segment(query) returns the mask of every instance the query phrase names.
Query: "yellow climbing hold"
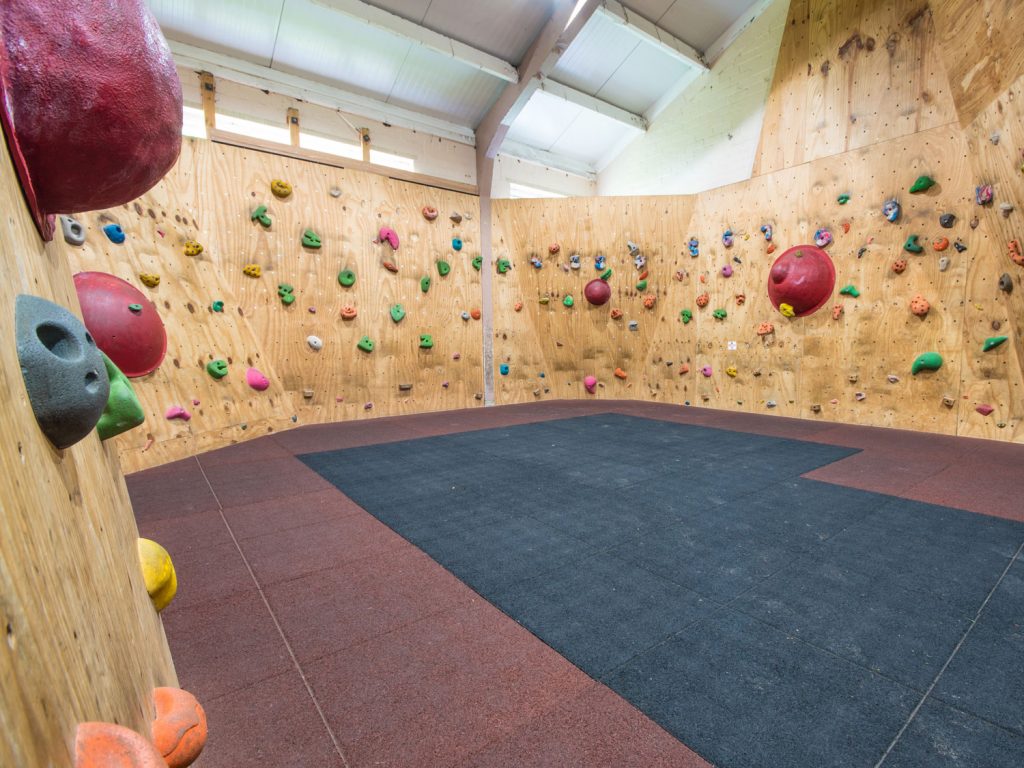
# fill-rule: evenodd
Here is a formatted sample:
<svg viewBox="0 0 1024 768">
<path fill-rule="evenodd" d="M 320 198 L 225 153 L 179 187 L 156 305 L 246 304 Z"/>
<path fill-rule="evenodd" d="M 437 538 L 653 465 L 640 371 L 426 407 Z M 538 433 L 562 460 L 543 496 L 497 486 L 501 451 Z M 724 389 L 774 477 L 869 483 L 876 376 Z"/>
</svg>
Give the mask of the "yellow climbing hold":
<svg viewBox="0 0 1024 768">
<path fill-rule="evenodd" d="M 779 308 L 780 313 L 784 316 L 790 318 L 795 316 L 795 312 L 794 307 L 786 303 L 780 303 Z"/>
<path fill-rule="evenodd" d="M 162 611 L 174 598 L 177 586 L 176 575 L 169 553 L 159 544 L 149 539 L 139 538 L 137 541 L 138 555 L 146 589 L 157 612 Z"/>
<path fill-rule="evenodd" d="M 738 374 L 738 370 L 736 366 L 730 366 L 726 368 L 726 374 L 731 377 L 736 377 Z"/>
<path fill-rule="evenodd" d="M 260 265 L 256 264 L 247 264 L 243 269 L 243 273 L 249 277 L 258 278 L 261 276 L 262 271 Z"/>
<path fill-rule="evenodd" d="M 282 180 L 275 179 L 271 181 L 270 187 L 273 194 L 277 197 L 282 199 L 289 197 L 292 193 L 292 187 L 289 183 Z"/>
<path fill-rule="evenodd" d="M 195 240 L 187 240 L 184 245 L 184 254 L 187 256 L 197 256 L 203 252 L 203 246 Z"/>
<path fill-rule="evenodd" d="M 158 286 L 160 282 L 160 278 L 159 275 L 148 273 L 140 273 L 139 276 L 140 281 L 146 286 L 152 288 Z"/>
</svg>

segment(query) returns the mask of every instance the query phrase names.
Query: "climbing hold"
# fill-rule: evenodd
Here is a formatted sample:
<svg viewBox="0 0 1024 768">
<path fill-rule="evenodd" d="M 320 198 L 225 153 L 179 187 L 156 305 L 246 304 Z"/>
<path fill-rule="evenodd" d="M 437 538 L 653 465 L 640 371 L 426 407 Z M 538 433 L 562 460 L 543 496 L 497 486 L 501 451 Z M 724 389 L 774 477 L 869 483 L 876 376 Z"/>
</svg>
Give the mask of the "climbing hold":
<svg viewBox="0 0 1024 768">
<path fill-rule="evenodd" d="M 658 297 L 654 294 L 647 294 L 643 299 L 643 305 L 645 308 L 650 309 L 654 307 Z"/>
<path fill-rule="evenodd" d="M 699 257 L 699 243 L 698 239 L 694 237 L 689 240 L 688 247 L 691 257 Z"/>
<path fill-rule="evenodd" d="M 962 243 L 960 239 L 957 239 L 953 244 L 955 249 L 959 254 L 967 250 L 967 246 Z"/>
<path fill-rule="evenodd" d="M 186 768 L 197 759 L 205 746 L 208 734 L 207 718 L 203 709 L 193 695 L 179 688 L 157 687 L 152 692 L 155 714 L 151 727 L 151 736 L 153 744 L 163 757 L 168 768 Z"/>
<path fill-rule="evenodd" d="M 214 379 L 220 379 L 226 376 L 228 372 L 228 364 L 226 360 L 220 359 L 210 361 L 206 366 L 207 373 Z"/>
<path fill-rule="evenodd" d="M 378 234 L 377 243 L 386 243 L 394 250 L 398 250 L 399 246 L 399 239 L 397 234 L 394 229 L 385 226 L 380 228 Z"/>
<path fill-rule="evenodd" d="M 858 401 L 862 401 L 866 399 L 866 393 L 860 391 L 855 393 L 855 399 Z"/>
<path fill-rule="evenodd" d="M 339 272 L 337 278 L 339 284 L 345 287 L 350 287 L 356 282 L 356 274 L 351 270 L 346 269 Z"/>
<path fill-rule="evenodd" d="M 999 279 L 999 289 L 1004 292 L 1011 293 L 1013 289 L 1013 282 L 1011 276 L 1007 273 L 1003 273 Z"/>
<path fill-rule="evenodd" d="M 649 276 L 649 270 L 644 269 L 638 276 L 638 280 L 647 280 Z"/>
<path fill-rule="evenodd" d="M 722 320 L 726 319 L 727 315 L 727 311 L 724 309 L 717 309 L 712 312 L 714 318 L 718 320 Z"/>
<path fill-rule="evenodd" d="M 885 202 L 882 207 L 883 216 L 890 222 L 895 223 L 900 218 L 901 210 L 901 205 L 896 199 L 890 199 Z"/>
<path fill-rule="evenodd" d="M 129 310 L 134 314 L 138 314 L 141 313 L 143 308 L 141 304 L 133 303 L 128 305 Z"/>
<path fill-rule="evenodd" d="M 357 343 L 357 348 L 365 352 L 372 352 L 374 348 L 374 342 L 367 336 L 363 336 Z"/>
<path fill-rule="evenodd" d="M 619 319 L 623 317 L 623 311 L 619 308 L 612 308 L 610 312 L 610 317 L 614 320 Z"/>
<path fill-rule="evenodd" d="M 816 414 L 821 412 L 821 405 L 819 404 L 812 404 L 811 407 L 811 411 Z"/>
<path fill-rule="evenodd" d="M 638 331 L 639 327 L 638 321 L 630 321 L 628 325 L 628 329 L 633 332 Z"/>
<path fill-rule="evenodd" d="M 517 301 L 514 306 L 514 311 L 519 312 L 522 310 L 523 306 L 523 302 L 521 301 Z"/>
<path fill-rule="evenodd" d="M 795 308 L 791 305 L 786 303 L 780 303 L 778 307 L 779 312 L 785 317 L 791 318 L 796 316 Z"/>
<path fill-rule="evenodd" d="M 699 308 L 704 308 L 709 304 L 710 298 L 708 293 L 704 292 L 697 296 L 696 303 Z"/>
<path fill-rule="evenodd" d="M 897 383 L 901 380 L 896 374 L 890 374 L 886 376 L 888 382 L 893 384 Z"/>
<path fill-rule="evenodd" d="M 849 284 L 840 289 L 839 293 L 842 295 L 847 295 L 851 296 L 855 298 L 861 296 L 859 291 L 853 284 Z"/>
<path fill-rule="evenodd" d="M 186 240 L 184 247 L 184 254 L 187 256 L 195 256 L 201 254 L 204 250 L 201 244 L 194 240 Z"/>
<path fill-rule="evenodd" d="M 956 219 L 956 215 L 951 213 L 947 213 L 940 216 L 939 221 L 941 227 L 948 229 L 953 227 Z"/>
<path fill-rule="evenodd" d="M 382 266 L 388 271 L 392 273 L 398 273 L 399 269 L 397 265 L 390 261 L 382 261 Z"/>
<path fill-rule="evenodd" d="M 773 228 L 771 224 L 765 224 L 760 227 L 760 230 L 764 236 L 765 240 L 769 242 L 773 239 Z"/>
<path fill-rule="evenodd" d="M 457 361 L 457 360 L 461 359 L 461 355 L 458 351 L 452 354 L 452 359 Z"/>
<path fill-rule="evenodd" d="M 224 302 L 221 300 L 216 300 L 211 303 L 211 307 L 210 307 L 213 312 L 223 312 L 224 308 Z"/>
<path fill-rule="evenodd" d="M 989 404 L 985 403 L 986 404 L 979 404 L 975 409 L 978 413 L 984 416 L 988 416 L 995 410 L 994 407 Z"/>
<path fill-rule="evenodd" d="M 770 243 L 766 250 L 766 254 L 771 254 L 775 252 L 776 248 L 776 246 L 774 242 Z"/>
<path fill-rule="evenodd" d="M 317 249 L 321 248 L 322 244 L 320 237 L 311 229 L 305 229 L 301 239 L 301 246 L 312 249 Z"/>
<path fill-rule="evenodd" d="M 358 313 L 355 307 L 350 305 L 344 305 L 340 311 L 340 315 L 343 320 L 352 320 L 356 318 Z"/>
<path fill-rule="evenodd" d="M 904 250 L 913 253 L 920 253 L 923 251 L 923 247 L 918 242 L 918 234 L 910 234 L 903 245 Z"/>
<path fill-rule="evenodd" d="M 463 218 L 461 214 L 457 212 L 453 212 L 449 218 L 453 223 L 458 224 L 462 222 Z"/>
<path fill-rule="evenodd" d="M 254 278 L 259 278 L 262 271 L 260 265 L 256 264 L 249 264 L 243 267 L 243 273 L 247 276 Z M 140 277 L 141 280 L 141 274 Z"/>
<path fill-rule="evenodd" d="M 270 385 L 269 379 L 256 368 L 249 367 L 246 373 L 246 383 L 253 389 L 259 391 L 265 391 Z"/>
<path fill-rule="evenodd" d="M 294 291 L 294 287 L 286 283 L 278 284 L 278 294 L 283 304 L 288 305 L 292 304 L 295 300 Z"/>
<path fill-rule="evenodd" d="M 627 248 L 629 255 L 635 258 L 640 255 L 640 251 L 639 246 L 635 243 L 631 241 L 627 241 Z"/>
<path fill-rule="evenodd" d="M 738 293 L 740 294 L 735 294 L 734 298 L 737 306 L 742 306 L 745 304 L 746 296 L 742 293 Z"/>
<path fill-rule="evenodd" d="M 456 237 L 452 239 L 452 246 L 453 250 L 457 251 L 461 251 L 463 246 L 463 242 L 460 238 Z"/>
<path fill-rule="evenodd" d="M 595 376 L 589 375 L 584 378 L 583 382 L 587 392 L 591 394 L 595 394 L 596 387 L 598 382 Z"/>
<path fill-rule="evenodd" d="M 774 333 L 775 330 L 773 324 L 770 322 L 763 322 L 759 324 L 756 332 L 758 336 L 766 336 Z"/>
<path fill-rule="evenodd" d="M 427 334 L 421 334 L 419 338 L 419 347 L 422 349 L 429 349 L 433 347 L 434 343 L 431 335 Z"/>
<path fill-rule="evenodd" d="M 309 335 L 306 340 L 307 344 L 312 350 L 317 351 L 321 350 L 323 347 L 323 341 L 318 336 L 314 335 Z"/>
<path fill-rule="evenodd" d="M 126 236 L 120 225 L 112 223 L 105 225 L 102 229 L 110 241 L 116 244 L 121 244 L 125 242 Z"/>
<path fill-rule="evenodd" d="M 169 554 L 160 544 L 145 538 L 137 538 L 137 552 L 145 586 L 155 610 L 159 613 L 172 601 L 176 593 L 177 584 L 175 571 Z"/>
<path fill-rule="evenodd" d="M 849 233 L 851 226 L 849 222 L 848 221 L 844 221 L 841 226 L 844 232 L 845 233 Z"/>
<path fill-rule="evenodd" d="M 985 339 L 983 347 L 983 351 L 989 351 L 999 346 L 1008 340 L 1008 336 L 998 336 L 996 337 L 990 337 Z"/>
<path fill-rule="evenodd" d="M 955 399 L 951 396 L 947 395 L 942 397 L 941 403 L 948 408 L 952 408 L 955 403 Z"/>
<path fill-rule="evenodd" d="M 478 257 L 473 258 L 471 262 L 472 267 L 477 271 L 480 271 L 482 268 L 482 264 L 483 260 L 481 256 L 476 256 Z"/>
<path fill-rule="evenodd" d="M 636 290 L 643 291 L 647 289 L 648 284 L 648 280 L 639 280 L 636 285 Z"/>
<path fill-rule="evenodd" d="M 563 305 L 568 308 L 574 306 L 574 298 L 570 295 L 566 295 L 563 299 Z"/>
<path fill-rule="evenodd" d="M 275 197 L 282 199 L 289 197 L 292 193 L 292 185 L 282 180 L 275 179 L 270 182 L 270 190 Z"/>
<path fill-rule="evenodd" d="M 78 724 L 75 737 L 75 749 L 74 768 L 167 768 L 167 764 L 157 749 L 146 738 L 123 726 L 104 722 L 84 722 Z"/>
<path fill-rule="evenodd" d="M 927 352 L 920 355 L 915 359 L 912 365 L 911 372 L 915 376 L 920 370 L 929 370 L 934 371 L 941 368 L 943 361 L 942 356 L 935 352 Z"/>
<path fill-rule="evenodd" d="M 342 190 L 336 186 L 332 186 L 329 190 L 330 196 L 334 198 L 339 198 L 342 194 Z M 295 419 L 293 416 L 293 422 Z"/>
<path fill-rule="evenodd" d="M 976 202 L 979 205 L 985 205 L 992 202 L 994 193 L 992 185 L 988 184 L 977 186 L 975 194 Z"/>
<path fill-rule="evenodd" d="M 406 312 L 401 304 L 395 304 L 390 309 L 390 316 L 394 323 L 399 323 L 406 316 Z"/>
<path fill-rule="evenodd" d="M 500 374 L 504 376 L 508 375 L 510 369 L 508 364 L 501 364 L 499 367 Z"/>
<path fill-rule="evenodd" d="M 738 370 L 736 366 L 728 366 L 725 371 L 728 376 L 734 378 L 738 376 Z"/>
<path fill-rule="evenodd" d="M 950 259 L 947 257 L 940 257 L 938 264 L 940 272 L 944 272 L 949 268 L 950 264 Z"/>
<path fill-rule="evenodd" d="M 470 315 L 468 311 L 463 311 L 460 316 L 463 321 L 467 321 L 468 322 L 470 318 Z"/>
<path fill-rule="evenodd" d="M 507 259 L 501 258 L 496 261 L 496 267 L 498 274 L 504 274 L 508 272 L 511 267 L 511 262 Z"/>
<path fill-rule="evenodd" d="M 439 214 L 438 210 L 435 207 L 427 205 L 422 207 L 421 212 L 424 218 L 429 221 L 433 221 L 437 218 Z"/>
<path fill-rule="evenodd" d="M 183 406 L 170 406 L 165 412 L 165 419 L 170 420 L 177 420 L 188 421 L 191 419 L 191 415 Z"/>
<path fill-rule="evenodd" d="M 678 375 L 686 375 L 690 370 L 690 366 L 686 363 L 682 363 L 677 371 Z"/>
<path fill-rule="evenodd" d="M 815 231 L 814 238 L 815 244 L 820 248 L 824 248 L 832 243 L 833 239 L 830 231 L 824 228 L 821 228 Z"/>
<path fill-rule="evenodd" d="M 161 276 L 150 273 L 139 273 L 139 280 L 147 287 L 153 288 L 159 285 Z"/>
<path fill-rule="evenodd" d="M 932 243 L 934 251 L 943 251 L 947 249 L 950 243 L 948 238 L 943 237 L 936 240 Z"/>
<path fill-rule="evenodd" d="M 684 324 L 688 324 L 692 319 L 692 311 L 688 309 L 683 309 L 680 313 L 680 317 L 683 323 Z"/>
<path fill-rule="evenodd" d="M 732 276 L 733 272 L 733 269 L 731 265 L 727 264 L 721 268 L 721 272 L 722 276 L 727 278 Z"/>
<path fill-rule="evenodd" d="M 731 229 L 726 229 L 723 234 L 722 238 L 722 242 L 725 248 L 730 248 L 734 243 L 734 235 Z"/>
<path fill-rule="evenodd" d="M 841 304 L 837 304 L 833 306 L 832 314 L 833 320 L 838 320 L 844 313 L 845 307 Z"/>
<path fill-rule="evenodd" d="M 639 269 L 643 269 L 646 263 L 646 259 L 643 255 L 637 254 L 634 259 L 634 264 L 635 268 Z"/>
<path fill-rule="evenodd" d="M 543 267 L 543 263 L 539 256 L 534 255 L 530 257 L 530 262 L 532 266 L 537 269 L 541 269 Z"/>
<path fill-rule="evenodd" d="M 69 216 L 60 216 L 61 227 L 65 241 L 69 244 L 74 245 L 82 245 L 85 240 L 85 231 L 83 226 L 75 219 Z"/>
<path fill-rule="evenodd" d="M 145 419 L 144 411 L 128 379 L 106 355 L 101 352 L 110 384 L 109 398 L 96 426 L 101 442 L 141 425 Z"/>
<path fill-rule="evenodd" d="M 250 217 L 252 221 L 257 221 L 265 228 L 270 228 L 272 221 L 269 215 L 267 215 L 267 205 L 260 205 L 252 212 Z"/>
<path fill-rule="evenodd" d="M 470 316 L 475 320 L 481 320 L 481 309 L 475 308 L 470 311 Z"/>
<path fill-rule="evenodd" d="M 1018 240 L 1010 240 L 1008 244 L 1008 255 L 1013 262 L 1018 265 L 1024 266 L 1024 255 L 1022 255 L 1021 248 Z"/>
<path fill-rule="evenodd" d="M 910 193 L 914 194 L 926 191 L 937 183 L 930 176 L 922 175 L 914 183 L 909 190 Z"/>
<path fill-rule="evenodd" d="M 414 386 L 410 383 L 401 383 L 398 385 L 399 391 L 411 391 Z"/>
<path fill-rule="evenodd" d="M 843 193 L 838 196 L 837 201 L 840 205 L 844 205 L 849 202 L 850 198 L 850 194 Z"/>
<path fill-rule="evenodd" d="M 908 264 L 907 260 L 902 258 L 895 261 L 892 266 L 892 271 L 897 274 L 902 274 L 907 268 Z"/>
<path fill-rule="evenodd" d="M 1008 218 L 1013 211 L 1015 207 L 1010 203 L 1004 202 L 1000 204 L 999 208 L 1004 218 Z"/>
<path fill-rule="evenodd" d="M 919 294 L 913 297 L 910 302 L 910 309 L 913 314 L 922 318 L 926 316 L 930 310 L 930 303 L 922 296 Z"/>
<path fill-rule="evenodd" d="M 549 254 L 554 255 L 558 254 L 560 251 L 560 245 L 557 243 L 553 243 L 548 246 L 548 250 Z"/>
<path fill-rule="evenodd" d="M 851 383 L 855 383 L 857 382 L 859 378 L 859 374 L 855 373 L 853 373 L 848 375 L 848 381 Z"/>
<path fill-rule="evenodd" d="M 545 305 L 549 304 L 550 298 L 547 296 L 543 296 L 538 299 L 539 304 Z"/>
<path fill-rule="evenodd" d="M 451 270 L 450 264 L 443 260 L 438 260 L 436 263 L 436 267 L 439 275 L 443 277 L 448 275 Z"/>
<path fill-rule="evenodd" d="M 611 288 L 605 280 L 597 278 L 588 282 L 584 288 L 584 296 L 588 303 L 594 306 L 601 306 L 607 303 L 611 296 Z"/>
<path fill-rule="evenodd" d="M 835 285 L 835 267 L 827 252 L 815 246 L 803 245 L 789 248 L 776 259 L 769 272 L 768 293 L 773 306 L 781 310 L 781 304 L 786 303 L 794 314 L 789 316 L 803 317 L 815 313 L 829 298 Z"/>
<path fill-rule="evenodd" d="M 618 378 L 624 380 L 629 376 L 622 368 L 617 367 L 614 372 L 614 375 Z"/>
<path fill-rule="evenodd" d="M 711 377 L 713 374 L 713 368 L 709 365 L 705 365 L 700 369 L 703 376 L 707 378 Z"/>
</svg>

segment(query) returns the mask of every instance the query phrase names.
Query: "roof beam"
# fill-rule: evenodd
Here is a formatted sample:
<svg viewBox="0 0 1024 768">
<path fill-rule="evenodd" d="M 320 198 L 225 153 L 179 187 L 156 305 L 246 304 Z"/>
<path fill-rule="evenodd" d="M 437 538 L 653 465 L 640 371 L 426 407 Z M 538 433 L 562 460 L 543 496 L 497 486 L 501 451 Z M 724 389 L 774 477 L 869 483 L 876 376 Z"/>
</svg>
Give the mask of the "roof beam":
<svg viewBox="0 0 1024 768">
<path fill-rule="evenodd" d="M 380 100 L 353 93 L 303 77 L 281 72 L 270 68 L 173 40 L 167 40 L 176 63 L 180 66 L 199 71 L 206 71 L 226 80 L 277 93 L 329 108 L 351 113 L 382 122 L 471 145 L 475 145 L 475 135 L 472 128 L 392 105 Z"/>
<path fill-rule="evenodd" d="M 606 101 L 550 79 L 541 79 L 539 85 L 539 89 L 568 102 L 597 113 L 645 133 L 648 127 L 648 122 L 643 116 L 630 112 Z"/>
<path fill-rule="evenodd" d="M 597 181 L 597 169 L 588 163 L 570 158 L 542 149 L 511 140 L 505 140 L 502 145 L 499 154 L 528 162 L 553 168 L 585 178 L 590 181 Z"/>
<path fill-rule="evenodd" d="M 461 63 L 511 83 L 518 83 L 519 73 L 514 65 L 490 54 L 426 28 L 419 24 L 359 0 L 312 0 L 316 4 L 397 36 L 414 44 L 449 57 Z"/>
<path fill-rule="evenodd" d="M 603 16 L 620 25 L 641 39 L 657 46 L 664 52 L 684 63 L 703 71 L 709 69 L 702 54 L 691 46 L 655 24 L 625 7 L 616 0 L 604 0 L 598 10 Z"/>
<path fill-rule="evenodd" d="M 511 124 L 525 106 L 533 92 L 540 86 L 540 80 L 552 70 L 559 59 L 597 9 L 602 0 L 585 0 L 569 24 L 577 0 L 556 0 L 553 13 L 529 49 L 519 70 L 519 82 L 504 89 L 496 102 L 484 117 L 476 129 L 478 165 L 483 158 L 494 158 Z"/>
</svg>

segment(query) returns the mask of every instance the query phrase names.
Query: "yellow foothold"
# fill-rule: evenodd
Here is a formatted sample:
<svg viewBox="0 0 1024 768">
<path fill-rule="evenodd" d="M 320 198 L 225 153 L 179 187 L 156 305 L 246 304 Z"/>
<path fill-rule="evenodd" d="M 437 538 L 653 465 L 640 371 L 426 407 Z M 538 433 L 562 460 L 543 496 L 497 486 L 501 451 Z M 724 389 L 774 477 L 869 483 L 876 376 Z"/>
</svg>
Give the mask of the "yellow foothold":
<svg viewBox="0 0 1024 768">
<path fill-rule="evenodd" d="M 195 256 L 201 254 L 204 250 L 202 245 L 196 241 L 192 240 L 187 240 L 184 245 L 184 252 L 186 256 Z"/>
<path fill-rule="evenodd" d="M 726 374 L 731 377 L 737 377 L 738 373 L 736 366 L 730 366 L 726 368 Z"/>
<path fill-rule="evenodd" d="M 261 269 L 260 265 L 256 264 L 250 264 L 243 267 L 243 273 L 249 277 L 258 278 L 261 276 Z"/>
<path fill-rule="evenodd" d="M 147 273 L 140 273 L 139 276 L 140 281 L 146 286 L 152 288 L 158 286 L 160 282 L 160 277 L 158 275 Z"/>
<path fill-rule="evenodd" d="M 779 310 L 782 315 L 786 317 L 795 317 L 795 312 L 794 308 L 790 305 L 786 303 L 780 303 Z"/>
<path fill-rule="evenodd" d="M 173 599 L 176 593 L 177 584 L 175 571 L 169 553 L 160 545 L 154 541 L 143 538 L 139 538 L 137 542 L 140 565 L 148 594 L 157 612 L 162 611 Z"/>
<path fill-rule="evenodd" d="M 292 193 L 292 185 L 282 180 L 275 179 L 271 181 L 270 187 L 273 194 L 277 197 L 283 199 L 289 197 Z"/>
</svg>

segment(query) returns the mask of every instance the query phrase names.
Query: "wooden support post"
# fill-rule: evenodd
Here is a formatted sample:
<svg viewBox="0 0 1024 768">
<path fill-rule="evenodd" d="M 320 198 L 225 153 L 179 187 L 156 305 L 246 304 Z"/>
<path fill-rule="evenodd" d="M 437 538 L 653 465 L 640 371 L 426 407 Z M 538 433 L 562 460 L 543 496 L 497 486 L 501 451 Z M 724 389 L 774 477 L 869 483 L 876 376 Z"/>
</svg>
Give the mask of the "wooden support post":
<svg viewBox="0 0 1024 768">
<path fill-rule="evenodd" d="M 368 128 L 363 127 L 358 129 L 360 135 L 362 147 L 362 158 L 364 162 L 371 162 L 370 158 L 371 140 L 370 132 Z"/>
<path fill-rule="evenodd" d="M 214 75 L 209 72 L 204 71 L 199 73 L 200 89 L 204 119 L 207 137 L 216 129 L 216 83 Z"/>
<path fill-rule="evenodd" d="M 300 147 L 300 128 L 299 111 L 295 108 L 289 108 L 286 113 L 287 117 L 286 119 L 290 132 L 290 141 L 292 147 Z"/>
</svg>

